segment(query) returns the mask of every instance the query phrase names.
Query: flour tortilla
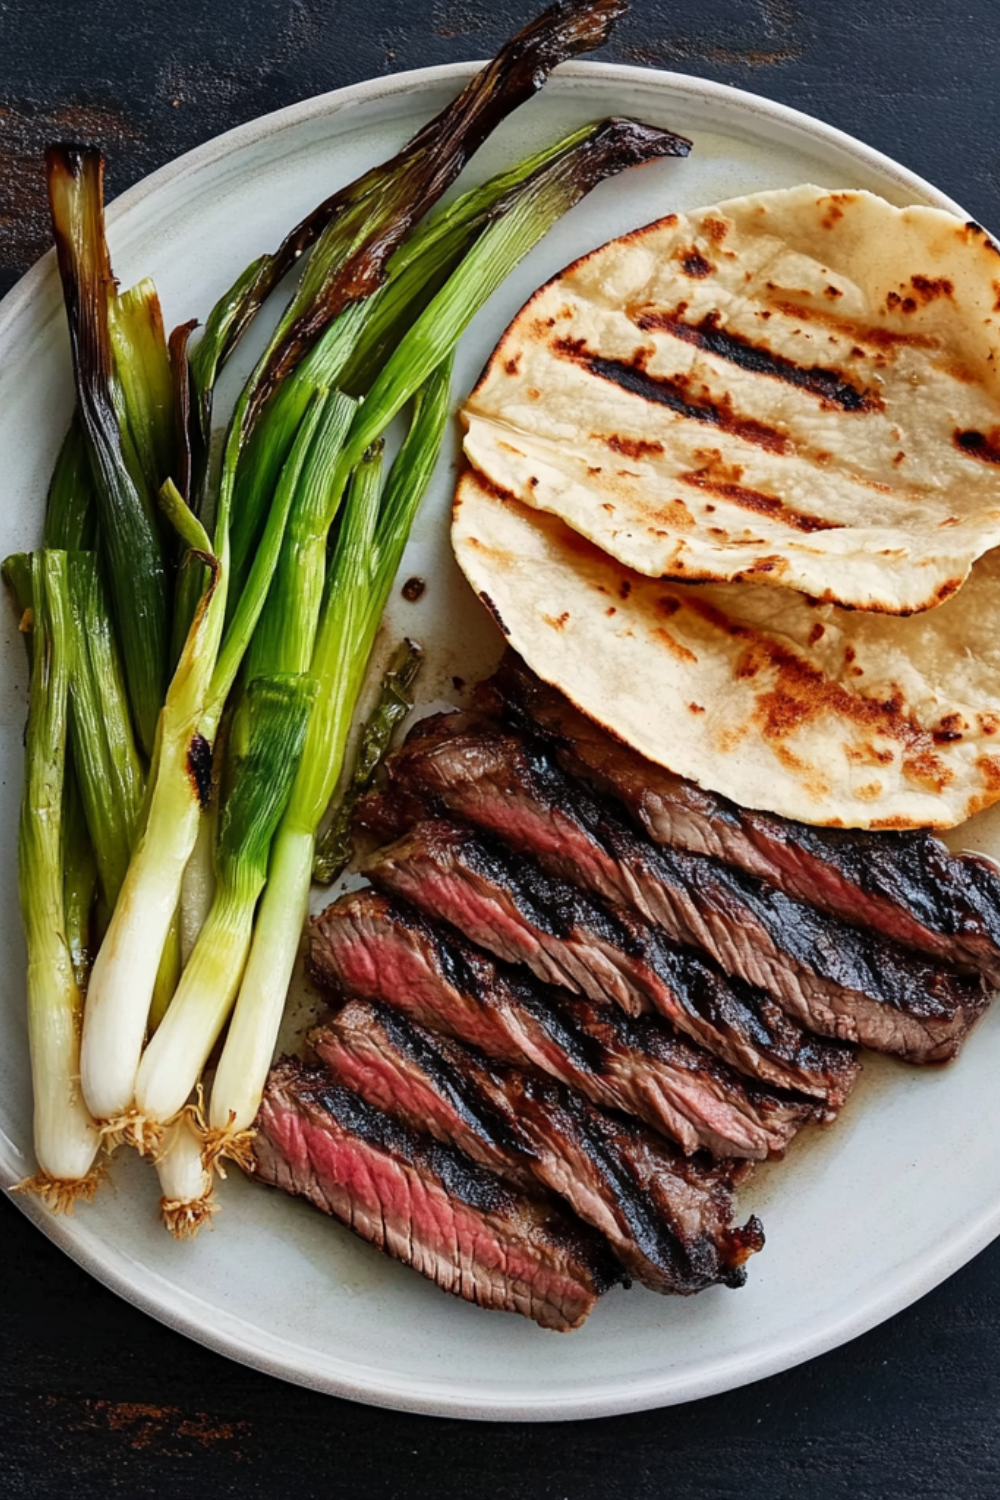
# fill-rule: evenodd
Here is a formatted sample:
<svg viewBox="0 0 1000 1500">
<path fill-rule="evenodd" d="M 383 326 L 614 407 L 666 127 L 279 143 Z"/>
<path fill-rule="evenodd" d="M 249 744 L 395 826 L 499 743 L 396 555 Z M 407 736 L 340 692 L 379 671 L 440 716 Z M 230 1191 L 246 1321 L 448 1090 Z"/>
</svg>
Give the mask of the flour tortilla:
<svg viewBox="0 0 1000 1500">
<path fill-rule="evenodd" d="M 754 581 L 869 610 L 906 613 L 936 606 L 960 587 L 975 559 L 1000 542 L 1000 253 L 980 228 L 931 207 L 895 208 L 873 194 L 803 187 L 749 196 L 662 221 L 601 247 L 542 288 L 512 322 L 464 410 L 466 456 L 486 478 L 527 505 L 556 515 L 619 561 L 651 577 Z"/>
<path fill-rule="evenodd" d="M 1000 798 L 1000 550 L 978 560 L 961 593 L 938 608 L 907 619 L 819 603 L 793 591 L 741 584 L 692 585 L 644 577 L 607 557 L 556 518 L 499 495 L 469 470 L 458 484 L 453 525 L 454 552 L 467 577 L 514 647 L 541 678 L 559 688 L 582 710 L 651 760 L 748 806 L 819 824 L 869 828 L 952 827 Z"/>
</svg>

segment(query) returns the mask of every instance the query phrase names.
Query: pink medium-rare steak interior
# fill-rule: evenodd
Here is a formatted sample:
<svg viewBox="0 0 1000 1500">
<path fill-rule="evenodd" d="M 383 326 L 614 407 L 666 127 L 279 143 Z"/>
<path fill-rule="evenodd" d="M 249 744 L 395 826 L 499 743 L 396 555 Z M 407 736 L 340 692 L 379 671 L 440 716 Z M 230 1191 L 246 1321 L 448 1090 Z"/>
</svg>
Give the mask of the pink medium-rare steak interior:
<svg viewBox="0 0 1000 1500">
<path fill-rule="evenodd" d="M 631 1019 L 616 1008 L 540 985 L 524 971 L 505 967 L 405 904 L 368 890 L 341 898 L 312 923 L 311 962 L 317 979 L 336 993 L 384 1000 L 425 1026 L 457 1036 L 498 1060 L 548 1073 L 600 1105 L 633 1114 L 678 1142 L 686 1152 L 705 1148 L 718 1155 L 756 1158 L 782 1151 L 794 1132 L 809 1119 L 832 1119 L 852 1086 L 859 1064 L 850 1049 L 804 1036 L 798 1057 L 790 1056 L 785 1073 L 817 1098 L 750 1081 L 676 1033 L 662 1018 L 652 1015 Z"/>
<path fill-rule="evenodd" d="M 336 1087 L 325 1072 L 286 1058 L 272 1070 L 261 1111 L 254 1146 L 257 1177 L 305 1198 L 395 1258 L 406 1262 L 449 1292 L 487 1308 L 521 1312 L 544 1327 L 565 1330 L 579 1326 L 617 1273 L 603 1243 L 549 1202 L 529 1198 L 448 1148 L 420 1137 L 372 1109 L 346 1089 Z"/>
<path fill-rule="evenodd" d="M 551 1080 L 534 1078 L 517 1069 L 492 1063 L 480 1052 L 416 1025 L 387 1004 L 354 1000 L 311 1034 L 311 1043 L 336 1080 L 353 1085 L 369 1103 L 387 1110 L 412 1128 L 425 1130 L 485 1163 L 504 1158 L 562 1197 L 579 1217 L 603 1233 L 628 1272 L 658 1292 L 690 1294 L 712 1284 L 741 1285 L 746 1278 L 742 1263 L 762 1241 L 755 1220 L 742 1231 L 733 1227 L 732 1169 L 702 1157 L 689 1161 L 659 1137 L 633 1121 L 601 1111 Z M 396 1087 L 386 1087 L 392 1069 L 396 1074 Z"/>
</svg>

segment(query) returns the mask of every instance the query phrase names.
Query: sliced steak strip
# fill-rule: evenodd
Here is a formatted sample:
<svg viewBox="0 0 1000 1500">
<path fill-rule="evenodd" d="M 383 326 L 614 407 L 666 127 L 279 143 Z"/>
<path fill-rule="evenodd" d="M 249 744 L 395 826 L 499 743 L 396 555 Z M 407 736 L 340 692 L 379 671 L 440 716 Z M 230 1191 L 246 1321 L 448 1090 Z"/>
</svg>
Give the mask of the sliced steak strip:
<svg viewBox="0 0 1000 1500">
<path fill-rule="evenodd" d="M 393 1257 L 413 1266 L 443 1289 L 486 1308 L 521 1312 L 543 1326 L 563 1331 L 578 1327 L 617 1275 L 605 1243 L 546 1198 L 529 1197 L 451 1148 L 416 1134 L 331 1081 L 324 1069 L 310 1069 L 293 1059 L 283 1059 L 272 1070 L 259 1115 L 254 1145 L 256 1177 L 308 1200 Z"/>
<path fill-rule="evenodd" d="M 799 1045 L 808 1047 L 799 1028 L 762 992 L 728 977 L 692 950 L 679 948 L 629 911 L 611 907 L 543 871 L 537 863 L 467 829 L 429 820 L 365 862 L 366 873 L 378 887 L 409 900 L 428 916 L 442 918 L 505 961 L 526 964 L 542 981 L 562 985 L 599 1003 L 614 1003 L 631 1016 L 656 1008 L 686 1034 L 744 1074 L 783 1086 Z"/>
<path fill-rule="evenodd" d="M 475 1077 L 484 1055 L 412 1022 L 405 1015 L 379 1000 L 354 1000 L 309 1033 L 309 1043 L 335 1079 L 362 1097 L 372 1106 L 445 1143 L 456 1146 L 475 1161 L 524 1189 L 537 1191 L 538 1182 L 523 1135 L 509 1108 L 497 1107 Z"/>
<path fill-rule="evenodd" d="M 768 990 L 802 1023 L 816 1031 L 925 1061 L 951 1056 L 989 1000 L 981 977 L 963 975 L 785 894 L 775 886 L 712 858 L 658 845 L 632 830 L 604 801 L 568 779 L 539 743 L 464 716 L 440 715 L 421 722 L 391 765 L 392 786 L 403 794 L 423 796 L 436 809 L 464 817 L 495 834 L 511 847 L 533 854 L 557 877 L 584 884 L 607 902 L 627 905 L 679 942 L 702 948 L 727 972 Z M 933 1020 L 935 1032 L 929 1037 L 923 1022 Z"/>
<path fill-rule="evenodd" d="M 764 1233 L 755 1215 L 741 1227 L 735 1227 L 732 1165 L 670 1152 L 664 1141 L 632 1120 L 600 1110 L 555 1083 L 521 1074 L 509 1087 L 509 1097 L 524 1122 L 524 1130 L 536 1153 L 536 1170 L 540 1179 L 572 1204 L 579 1216 L 602 1230 L 628 1271 L 653 1290 L 688 1296 L 716 1283 L 736 1288 L 746 1282 L 745 1261 L 764 1247 Z"/>
<path fill-rule="evenodd" d="M 701 946 L 728 973 L 767 989 L 799 1023 L 821 1034 L 855 1042 L 921 1064 L 952 1058 L 989 1002 L 990 992 L 981 974 L 964 975 L 862 928 L 854 927 L 789 896 L 769 883 L 711 859 L 651 845 L 631 833 L 605 827 L 609 848 L 636 880 L 652 919 L 678 939 Z"/>
<path fill-rule="evenodd" d="M 816 1099 L 750 1081 L 683 1038 L 659 1016 L 628 1017 L 617 1008 L 542 986 L 525 972 L 502 965 L 401 902 L 364 890 L 333 903 L 312 925 L 310 956 L 314 975 L 337 992 L 384 1000 L 420 1023 L 476 1045 L 492 1058 L 548 1073 L 600 1105 L 634 1115 L 678 1142 L 687 1153 L 703 1148 L 718 1156 L 758 1159 L 782 1153 L 791 1137 L 811 1118 L 833 1119 L 858 1074 L 858 1063 L 851 1049 L 802 1034 L 774 1005 L 776 1034 L 790 1033 L 784 1076 Z"/>
<path fill-rule="evenodd" d="M 974 854 L 953 855 L 939 839 L 926 830 L 877 832 L 819 827 L 745 808 L 649 762 L 586 717 L 559 692 L 540 681 L 509 651 L 495 676 L 478 690 L 481 703 L 518 725 L 545 735 L 563 767 L 621 802 L 641 828 L 659 843 L 717 858 L 778 885 L 790 895 L 852 923 L 864 925 L 943 961 L 974 968 L 1000 983 L 1000 873 L 991 861 Z"/>
<path fill-rule="evenodd" d="M 312 1032 L 310 1040 L 335 1079 L 411 1127 L 422 1129 L 492 1168 L 510 1163 L 565 1199 L 578 1216 L 601 1232 L 630 1274 L 658 1293 L 690 1295 L 717 1283 L 739 1287 L 745 1280 L 744 1260 L 764 1243 L 759 1224 L 754 1218 L 741 1230 L 733 1228 L 732 1170 L 702 1159 L 687 1160 L 642 1126 L 599 1110 L 558 1084 L 490 1063 L 482 1053 L 414 1024 L 386 1004 L 353 1000 L 332 1020 Z"/>
</svg>

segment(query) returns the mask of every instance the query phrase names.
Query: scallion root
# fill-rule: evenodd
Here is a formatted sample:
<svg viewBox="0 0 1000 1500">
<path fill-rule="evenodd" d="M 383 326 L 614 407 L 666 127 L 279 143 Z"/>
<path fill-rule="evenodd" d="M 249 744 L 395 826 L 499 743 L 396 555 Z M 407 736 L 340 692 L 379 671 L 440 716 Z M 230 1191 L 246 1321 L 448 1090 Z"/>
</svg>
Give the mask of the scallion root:
<svg viewBox="0 0 1000 1500">
<path fill-rule="evenodd" d="M 20 1194 L 28 1194 L 39 1197 L 52 1212 L 58 1215 L 72 1215 L 77 1202 L 92 1202 L 106 1169 L 104 1163 L 94 1166 L 84 1177 L 69 1179 L 56 1178 L 43 1171 L 24 1179 L 12 1187 L 11 1191 Z"/>
<path fill-rule="evenodd" d="M 202 1163 L 206 1171 L 216 1171 L 224 1180 L 226 1175 L 224 1160 L 234 1161 L 247 1175 L 252 1175 L 255 1169 L 252 1145 L 256 1132 L 255 1128 L 235 1129 L 233 1124 L 234 1116 L 231 1111 L 230 1123 L 220 1128 L 210 1128 L 205 1133 L 202 1148 Z"/>
<path fill-rule="evenodd" d="M 121 1145 L 134 1147 L 140 1155 L 156 1157 L 162 1146 L 164 1127 L 160 1122 L 144 1116 L 138 1109 L 132 1108 L 101 1122 L 99 1128 L 104 1149 L 110 1154 Z"/>
<path fill-rule="evenodd" d="M 196 1200 L 160 1198 L 160 1216 L 164 1225 L 175 1239 L 182 1241 L 194 1238 L 205 1223 L 211 1227 L 211 1219 L 220 1206 L 214 1196 L 211 1185 L 206 1192 Z"/>
<path fill-rule="evenodd" d="M 161 1187 L 160 1216 L 164 1225 L 177 1240 L 192 1239 L 219 1207 L 213 1195 L 213 1175 L 202 1162 L 202 1142 L 204 1131 L 199 1104 L 193 1103 L 186 1105 L 165 1130 L 161 1147 L 154 1160 Z"/>
</svg>

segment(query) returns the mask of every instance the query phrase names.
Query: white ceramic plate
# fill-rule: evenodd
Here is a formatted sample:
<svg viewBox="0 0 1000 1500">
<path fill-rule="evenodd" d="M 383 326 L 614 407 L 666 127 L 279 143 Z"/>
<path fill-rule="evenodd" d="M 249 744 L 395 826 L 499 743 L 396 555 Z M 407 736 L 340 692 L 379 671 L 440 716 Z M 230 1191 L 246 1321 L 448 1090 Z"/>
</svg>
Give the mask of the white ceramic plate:
<svg viewBox="0 0 1000 1500">
<path fill-rule="evenodd" d="M 841 1343 L 909 1304 L 961 1265 L 1000 1231 L 1000 1101 L 995 1082 L 1000 1043 L 1000 1010 L 986 1018 L 956 1065 L 925 1072 L 871 1059 L 852 1102 L 832 1132 L 807 1132 L 780 1166 L 764 1169 L 743 1193 L 743 1209 L 762 1214 L 769 1241 L 739 1293 L 717 1288 L 691 1300 L 659 1298 L 641 1289 L 609 1293 L 580 1332 L 560 1338 L 516 1317 L 489 1314 L 450 1298 L 304 1205 L 230 1175 L 214 1232 L 178 1246 L 157 1226 L 155 1176 L 136 1158 L 115 1164 L 115 1187 L 70 1219 L 56 1220 L 30 1198 L 15 1200 L 49 1237 L 91 1273 L 133 1303 L 197 1340 L 270 1373 L 336 1394 L 418 1412 L 486 1418 L 552 1419 L 606 1415 L 692 1399 L 774 1373 Z M 455 398 L 467 390 L 506 323 L 535 286 L 581 252 L 663 213 L 750 191 L 812 181 L 829 188 L 871 187 L 894 202 L 957 206 L 917 177 L 839 132 L 763 99 L 684 76 L 593 63 L 563 67 L 542 94 L 504 127 L 473 164 L 477 178 L 592 117 L 629 113 L 689 134 L 696 148 L 688 161 L 656 164 L 604 185 L 562 222 L 490 303 L 463 339 Z M 150 273 L 160 289 L 169 325 L 205 312 L 238 271 L 323 196 L 390 152 L 444 103 L 474 70 L 471 64 L 405 74 L 333 93 L 244 126 L 163 169 L 118 199 L 108 215 L 113 259 L 123 285 Z M 0 309 L 0 554 L 38 544 L 47 477 L 71 408 L 70 365 L 57 282 L 51 255 L 25 278 Z M 32 1170 L 29 1086 L 14 853 L 25 695 L 22 649 L 6 609 L 0 616 L 0 872 L 0 940 L 8 956 L 0 976 L 0 1181 L 9 1186 Z M 414 633 L 428 645 L 424 699 L 453 698 L 452 676 L 471 681 L 493 666 L 499 643 L 449 558 L 445 522 L 453 475 L 452 455 L 419 517 L 401 575 L 420 574 L 429 584 L 419 605 L 394 600 L 390 634 Z M 979 822 L 956 841 L 1000 854 L 1000 822 Z M 317 1002 L 302 990 L 290 1030 Z"/>
</svg>

